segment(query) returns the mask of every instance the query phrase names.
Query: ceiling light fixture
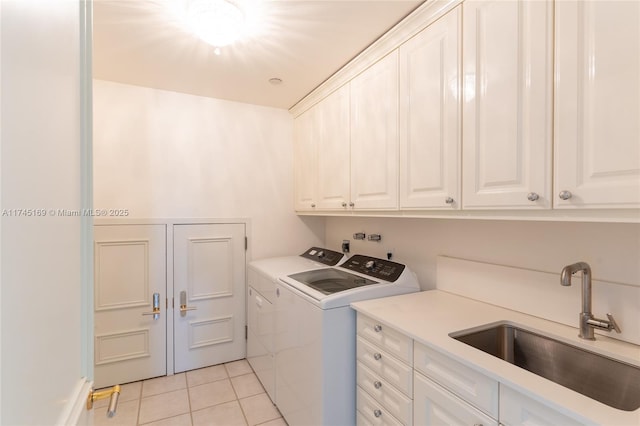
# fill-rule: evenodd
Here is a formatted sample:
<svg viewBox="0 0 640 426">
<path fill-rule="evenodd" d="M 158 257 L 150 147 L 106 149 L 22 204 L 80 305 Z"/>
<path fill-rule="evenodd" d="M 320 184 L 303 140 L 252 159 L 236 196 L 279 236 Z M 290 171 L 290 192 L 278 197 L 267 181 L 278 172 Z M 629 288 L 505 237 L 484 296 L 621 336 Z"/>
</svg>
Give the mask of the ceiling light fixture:
<svg viewBox="0 0 640 426">
<path fill-rule="evenodd" d="M 189 4 L 187 12 L 187 18 L 189 27 L 192 32 L 207 43 L 217 47 L 222 47 L 230 44 L 237 40 L 242 36 L 242 32 L 245 22 L 245 13 L 237 2 L 230 0 L 192 0 Z"/>
<path fill-rule="evenodd" d="M 215 48 L 214 52 L 220 55 L 220 48 L 231 44 L 255 33 L 259 30 L 261 6 L 261 0 L 184 0 L 180 2 L 167 0 L 166 4 L 174 15 L 178 17 L 184 28 Z M 182 7 L 177 7 L 178 3 Z"/>
</svg>

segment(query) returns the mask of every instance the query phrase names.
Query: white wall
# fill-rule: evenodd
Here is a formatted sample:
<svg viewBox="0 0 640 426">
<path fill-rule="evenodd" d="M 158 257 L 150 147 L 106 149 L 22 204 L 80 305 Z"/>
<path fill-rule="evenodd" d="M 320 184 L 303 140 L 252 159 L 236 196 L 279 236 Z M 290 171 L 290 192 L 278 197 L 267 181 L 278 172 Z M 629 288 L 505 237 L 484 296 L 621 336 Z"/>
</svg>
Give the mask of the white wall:
<svg viewBox="0 0 640 426">
<path fill-rule="evenodd" d="M 351 252 L 384 257 L 388 248 L 394 251 L 394 260 L 408 265 L 417 273 L 422 289 L 435 288 L 436 268 L 436 255 L 444 255 L 559 274 L 563 266 L 579 261 L 585 261 L 591 265 L 594 279 L 619 283 L 640 286 L 640 224 L 626 224 L 469 220 L 388 218 L 335 218 L 327 218 L 326 231 L 327 248 L 339 248 L 343 239 L 351 239 L 352 247 Z M 382 242 L 354 241 L 352 236 L 355 232 L 382 233 Z"/>
<path fill-rule="evenodd" d="M 286 110 L 251 105 L 104 81 L 94 80 L 94 203 L 96 208 L 126 208 L 136 218 L 249 217 L 252 225 L 251 245 L 253 259 L 302 252 L 310 245 L 321 244 L 324 238 L 324 218 L 300 218 L 293 212 L 292 118 Z"/>
<path fill-rule="evenodd" d="M 23 0 L 2 2 L 1 31 L 1 164 L 2 204 L 1 267 L 2 294 L 1 307 L 1 425 L 49 425 L 63 422 L 68 415 L 68 408 L 78 394 L 78 384 L 82 377 L 81 258 L 81 237 L 80 218 L 18 215 L 14 209 L 79 209 L 81 197 L 80 156 L 80 30 L 78 1 Z"/>
</svg>

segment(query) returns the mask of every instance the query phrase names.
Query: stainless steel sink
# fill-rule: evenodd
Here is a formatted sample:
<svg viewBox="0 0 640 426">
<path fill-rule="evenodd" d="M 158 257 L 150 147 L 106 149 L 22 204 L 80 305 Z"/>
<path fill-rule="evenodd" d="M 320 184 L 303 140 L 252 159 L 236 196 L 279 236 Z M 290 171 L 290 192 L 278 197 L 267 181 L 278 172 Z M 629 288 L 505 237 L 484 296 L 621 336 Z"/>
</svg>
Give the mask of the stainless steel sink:
<svg viewBox="0 0 640 426">
<path fill-rule="evenodd" d="M 640 368 L 635 366 L 612 359 L 509 324 L 498 324 L 485 329 L 452 333 L 451 337 L 494 356 L 617 409 L 628 411 L 633 411 L 640 408 Z"/>
</svg>

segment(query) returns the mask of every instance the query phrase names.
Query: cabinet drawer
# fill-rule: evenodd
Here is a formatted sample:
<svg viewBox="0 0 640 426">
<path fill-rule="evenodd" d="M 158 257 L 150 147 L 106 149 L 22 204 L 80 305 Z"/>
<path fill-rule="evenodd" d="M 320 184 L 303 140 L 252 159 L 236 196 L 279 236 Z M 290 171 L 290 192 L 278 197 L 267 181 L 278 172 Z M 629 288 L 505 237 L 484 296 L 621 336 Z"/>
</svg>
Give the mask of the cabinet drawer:
<svg viewBox="0 0 640 426">
<path fill-rule="evenodd" d="M 514 425 L 519 425 L 525 423 L 532 426 L 551 426 L 555 425 L 572 426 L 577 426 L 584 423 L 567 416 L 506 386 L 501 384 L 500 387 L 500 420 L 505 426 Z"/>
<path fill-rule="evenodd" d="M 406 395 L 411 395 L 412 391 L 412 368 L 374 345 L 361 337 L 357 337 L 357 360 L 363 364 L 397 388 Z"/>
<path fill-rule="evenodd" d="M 405 424 L 412 424 L 413 408 L 411 399 L 403 394 L 392 386 L 385 380 L 363 365 L 362 363 L 358 362 L 357 369 L 357 385 L 373 397 L 396 418 Z"/>
<path fill-rule="evenodd" d="M 357 333 L 361 336 L 381 347 L 384 350 L 409 364 L 412 364 L 413 358 L 413 341 L 407 336 L 362 314 L 358 314 L 357 321 Z"/>
<path fill-rule="evenodd" d="M 402 423 L 393 417 L 393 415 L 389 412 L 378 402 L 366 392 L 358 386 L 357 391 L 357 405 L 358 417 L 361 417 L 357 424 L 383 425 L 402 426 Z"/>
<path fill-rule="evenodd" d="M 438 425 L 459 426 L 470 425 L 497 426 L 498 422 L 470 405 L 442 387 L 434 382 L 418 373 L 415 373 L 414 380 L 414 417 L 416 425 Z"/>
<path fill-rule="evenodd" d="M 494 418 L 498 418 L 498 382 L 442 354 L 416 342 L 414 348 L 415 369 L 417 370 Z"/>
</svg>

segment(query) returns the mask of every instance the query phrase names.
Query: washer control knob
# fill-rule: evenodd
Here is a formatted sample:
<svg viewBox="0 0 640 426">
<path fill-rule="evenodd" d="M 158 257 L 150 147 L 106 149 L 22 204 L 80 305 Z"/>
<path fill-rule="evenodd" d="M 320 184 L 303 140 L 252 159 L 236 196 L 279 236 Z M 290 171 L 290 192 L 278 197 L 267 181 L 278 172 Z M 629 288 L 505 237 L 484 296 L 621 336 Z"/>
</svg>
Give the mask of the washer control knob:
<svg viewBox="0 0 640 426">
<path fill-rule="evenodd" d="M 382 326 L 380 324 L 376 324 L 374 327 L 374 331 L 377 332 L 381 332 L 382 330 Z"/>
<path fill-rule="evenodd" d="M 382 414 L 381 410 L 377 409 L 375 410 L 374 411 L 374 415 L 377 419 L 378 418 L 382 416 Z"/>
<path fill-rule="evenodd" d="M 375 353 L 373 356 L 375 360 L 380 360 L 382 357 L 383 356 L 379 353 Z"/>
<path fill-rule="evenodd" d="M 372 260 L 370 260 L 365 263 L 365 268 L 368 270 L 372 270 L 376 266 L 376 262 Z"/>
<path fill-rule="evenodd" d="M 379 381 L 375 381 L 374 384 L 375 389 L 380 389 L 382 387 L 382 383 Z"/>
</svg>

